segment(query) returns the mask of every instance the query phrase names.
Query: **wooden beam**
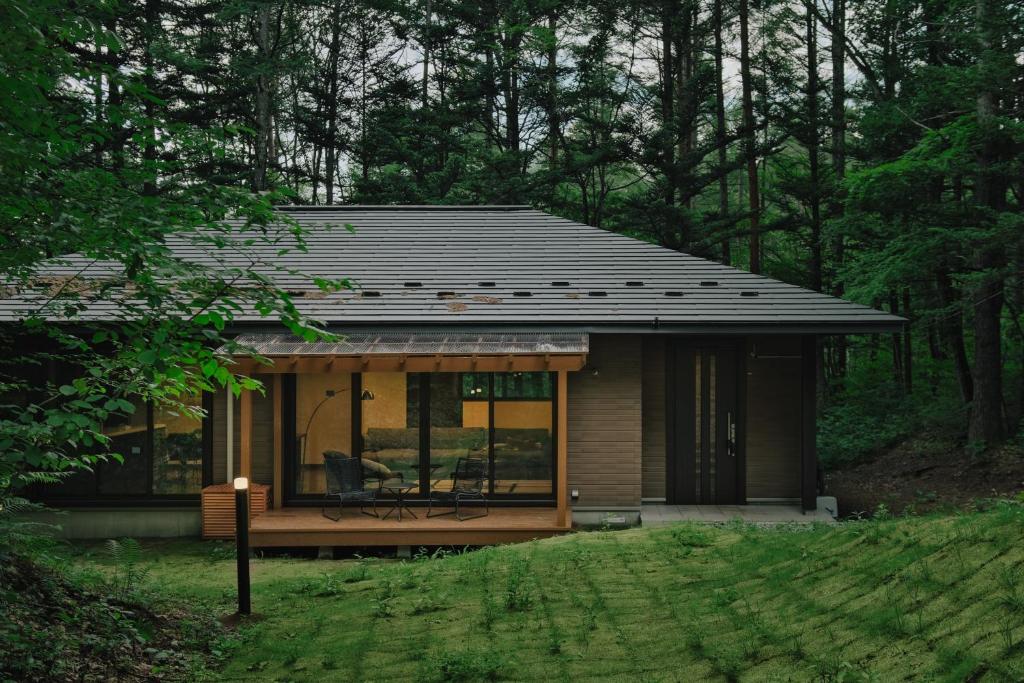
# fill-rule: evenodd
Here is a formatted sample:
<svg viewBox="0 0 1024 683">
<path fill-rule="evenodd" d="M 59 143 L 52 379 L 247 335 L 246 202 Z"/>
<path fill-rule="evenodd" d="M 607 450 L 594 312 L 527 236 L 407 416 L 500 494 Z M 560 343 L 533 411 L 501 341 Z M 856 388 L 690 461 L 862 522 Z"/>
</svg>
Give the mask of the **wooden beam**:
<svg viewBox="0 0 1024 683">
<path fill-rule="evenodd" d="M 252 391 L 244 389 L 241 393 L 238 426 L 240 433 L 240 470 L 237 476 L 251 478 L 252 450 L 252 412 Z"/>
<path fill-rule="evenodd" d="M 273 380 L 273 471 L 272 492 L 274 509 L 281 509 L 283 505 L 283 460 L 282 411 L 283 401 L 282 374 L 275 374 Z"/>
<path fill-rule="evenodd" d="M 556 392 L 557 402 L 557 427 L 556 474 L 557 488 L 556 495 L 557 517 L 557 525 L 561 527 L 567 527 L 571 525 L 571 512 L 568 505 L 568 418 L 567 401 L 568 387 L 567 382 L 568 372 L 564 369 L 558 371 Z"/>
</svg>

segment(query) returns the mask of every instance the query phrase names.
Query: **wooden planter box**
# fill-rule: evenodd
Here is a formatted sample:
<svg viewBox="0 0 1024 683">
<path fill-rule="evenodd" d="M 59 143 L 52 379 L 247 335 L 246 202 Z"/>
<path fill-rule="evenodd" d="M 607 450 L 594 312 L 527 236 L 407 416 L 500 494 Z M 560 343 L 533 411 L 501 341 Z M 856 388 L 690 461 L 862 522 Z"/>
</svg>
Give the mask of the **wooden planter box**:
<svg viewBox="0 0 1024 683">
<path fill-rule="evenodd" d="M 202 526 L 202 538 L 207 539 L 230 539 L 235 537 L 235 491 L 232 484 L 227 483 L 208 486 L 202 489 L 201 496 Z M 250 483 L 249 501 L 250 505 L 250 520 L 267 511 L 270 506 L 271 486 Z"/>
</svg>

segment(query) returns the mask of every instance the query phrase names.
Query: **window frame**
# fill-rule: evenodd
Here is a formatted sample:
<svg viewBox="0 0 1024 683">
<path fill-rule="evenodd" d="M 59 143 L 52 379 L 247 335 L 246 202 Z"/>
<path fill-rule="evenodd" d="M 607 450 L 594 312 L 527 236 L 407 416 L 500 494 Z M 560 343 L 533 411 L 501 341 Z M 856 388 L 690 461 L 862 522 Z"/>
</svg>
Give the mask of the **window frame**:
<svg viewBox="0 0 1024 683">
<path fill-rule="evenodd" d="M 154 420 L 155 411 L 152 401 L 146 401 L 146 431 L 141 456 L 146 462 L 146 492 L 130 494 L 100 494 L 101 470 L 99 462 L 93 466 L 91 492 L 83 494 L 61 495 L 58 485 L 37 485 L 33 491 L 32 498 L 46 504 L 61 507 L 190 507 L 200 504 L 200 492 L 189 494 L 154 494 L 153 463 L 155 439 Z M 214 393 L 203 391 L 201 403 L 205 413 L 201 421 L 201 489 L 213 483 L 213 439 Z"/>
<path fill-rule="evenodd" d="M 487 398 L 465 397 L 464 385 L 459 395 L 469 401 L 488 401 L 488 469 L 487 494 L 489 501 L 507 506 L 554 506 L 559 485 L 557 464 L 558 430 L 557 412 L 559 391 L 564 390 L 559 385 L 557 372 L 542 371 L 549 375 L 550 397 L 541 398 L 537 397 L 495 398 L 496 375 L 505 373 L 472 373 L 487 376 L 488 390 Z M 549 495 L 494 493 L 495 439 L 494 408 L 497 401 L 512 403 L 523 401 L 550 401 L 552 417 L 551 424 L 551 490 Z M 284 504 L 291 506 L 311 506 L 323 504 L 324 495 L 319 493 L 298 493 L 295 476 L 297 463 L 296 438 L 296 374 L 290 373 L 283 376 L 282 417 L 284 436 L 282 481 Z M 413 505 L 427 505 L 430 475 L 430 387 L 432 372 L 404 373 L 408 376 L 417 376 L 418 385 L 419 447 L 419 493 L 406 499 Z M 351 453 L 363 452 L 362 422 L 363 401 L 352 401 Z M 352 371 L 352 396 L 360 396 L 362 392 L 362 373 Z"/>
</svg>

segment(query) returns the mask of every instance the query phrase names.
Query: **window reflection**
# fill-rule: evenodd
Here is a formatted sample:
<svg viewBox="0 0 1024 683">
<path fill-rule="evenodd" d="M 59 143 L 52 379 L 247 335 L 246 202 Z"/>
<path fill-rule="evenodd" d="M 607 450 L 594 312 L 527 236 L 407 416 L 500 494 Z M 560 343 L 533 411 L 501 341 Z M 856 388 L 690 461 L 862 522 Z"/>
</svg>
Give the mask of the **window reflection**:
<svg viewBox="0 0 1024 683">
<path fill-rule="evenodd" d="M 362 387 L 373 394 L 373 400 L 362 402 L 361 436 L 363 465 L 366 472 L 385 478 L 390 478 L 399 474 L 408 482 L 419 484 L 419 376 L 415 374 L 380 372 L 370 372 L 362 374 Z M 418 493 L 418 485 L 410 494 Z"/>
<path fill-rule="evenodd" d="M 123 457 L 123 464 L 111 457 L 98 465 L 98 493 L 108 495 L 143 495 L 149 493 L 149 482 L 148 463 L 145 456 L 146 452 L 148 407 L 144 402 L 137 398 L 129 399 L 136 408 L 130 415 L 118 415 L 110 417 L 103 427 L 103 433 L 112 439 L 108 450 Z"/>
<path fill-rule="evenodd" d="M 330 451 L 351 455 L 352 451 L 351 409 L 352 391 L 351 373 L 304 373 L 296 375 L 296 449 L 298 464 L 295 474 L 296 492 L 300 494 L 323 493 L 326 488 L 326 479 L 324 471 L 324 453 Z"/>
<path fill-rule="evenodd" d="M 552 384 L 550 373 L 542 372 L 517 372 L 495 374 L 494 429 L 494 493 L 548 496 L 552 494 L 553 417 Z"/>
<path fill-rule="evenodd" d="M 173 411 L 165 407 L 154 409 L 153 440 L 153 493 L 158 494 L 198 494 L 202 486 L 202 420 L 181 410 Z M 198 410 L 201 406 L 201 398 L 183 398 L 181 402 Z"/>
<path fill-rule="evenodd" d="M 471 386 L 470 398 L 466 397 L 465 373 L 435 373 L 430 376 L 430 485 L 433 490 L 449 490 L 452 484 L 452 476 L 459 458 L 488 458 L 489 444 L 489 413 L 488 400 L 489 392 L 485 374 L 482 383 L 479 375 L 471 375 L 468 382 Z"/>
</svg>

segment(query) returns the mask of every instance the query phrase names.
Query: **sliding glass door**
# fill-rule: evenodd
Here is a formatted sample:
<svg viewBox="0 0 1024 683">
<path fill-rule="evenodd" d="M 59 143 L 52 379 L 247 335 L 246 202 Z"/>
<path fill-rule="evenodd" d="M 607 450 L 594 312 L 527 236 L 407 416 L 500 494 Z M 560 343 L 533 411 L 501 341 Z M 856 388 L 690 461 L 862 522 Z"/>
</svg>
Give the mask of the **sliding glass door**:
<svg viewBox="0 0 1024 683">
<path fill-rule="evenodd" d="M 360 453 L 367 475 L 401 478 L 416 485 L 409 497 L 424 499 L 431 490 L 450 490 L 459 459 L 474 458 L 486 461 L 488 476 L 485 489 L 493 499 L 551 500 L 554 490 L 554 442 L 556 374 L 544 372 L 476 373 L 413 373 L 371 372 L 356 374 L 295 375 L 293 401 L 284 401 L 294 409 L 293 420 L 284 420 L 294 428 L 290 499 L 313 499 L 324 491 L 323 458 L 324 452 Z"/>
</svg>

